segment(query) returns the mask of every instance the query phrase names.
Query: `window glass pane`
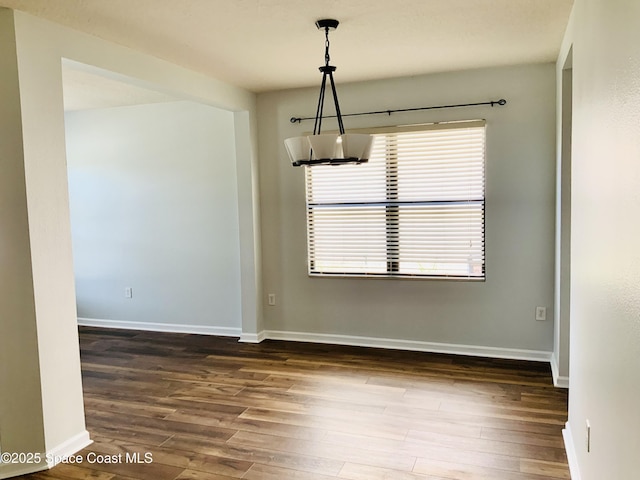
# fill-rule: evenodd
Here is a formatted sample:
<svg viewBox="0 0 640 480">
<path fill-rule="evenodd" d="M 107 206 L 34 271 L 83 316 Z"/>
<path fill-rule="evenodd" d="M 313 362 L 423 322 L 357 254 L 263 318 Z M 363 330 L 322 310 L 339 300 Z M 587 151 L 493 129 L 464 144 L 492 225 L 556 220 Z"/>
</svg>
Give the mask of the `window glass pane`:
<svg viewBox="0 0 640 480">
<path fill-rule="evenodd" d="M 398 194 L 399 200 L 412 201 L 480 199 L 484 197 L 484 127 L 475 128 L 403 133 L 397 135 Z"/>
<path fill-rule="evenodd" d="M 310 266 L 310 271 L 330 273 L 384 273 L 386 269 L 386 242 L 385 209 L 381 207 L 345 208 L 335 207 L 313 207 L 308 210 L 310 235 L 309 244 L 310 258 L 313 262 Z"/>
<path fill-rule="evenodd" d="M 307 195 L 308 203 L 340 203 L 363 202 L 380 202 L 386 199 L 386 162 L 384 137 L 376 137 L 369 161 L 365 164 L 359 165 L 352 165 L 348 164 L 339 166 L 323 165 L 306 167 L 307 175 Z"/>
<path fill-rule="evenodd" d="M 484 230 L 483 226 L 484 204 L 470 204 L 468 205 L 423 205 L 400 207 L 398 220 L 399 266 L 399 273 L 415 275 L 455 276 L 483 277 L 484 257 Z"/>
</svg>

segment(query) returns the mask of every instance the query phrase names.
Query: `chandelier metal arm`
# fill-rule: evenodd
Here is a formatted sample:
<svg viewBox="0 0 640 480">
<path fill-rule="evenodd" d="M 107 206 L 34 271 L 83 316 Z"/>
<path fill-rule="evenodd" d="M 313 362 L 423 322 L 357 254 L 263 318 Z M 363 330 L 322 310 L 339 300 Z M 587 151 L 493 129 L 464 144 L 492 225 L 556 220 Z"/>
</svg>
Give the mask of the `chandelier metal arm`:
<svg viewBox="0 0 640 480">
<path fill-rule="evenodd" d="M 315 119 L 313 134 L 315 135 L 321 133 L 321 129 L 322 123 L 324 102 L 326 87 L 326 80 L 327 74 L 324 72 L 321 84 L 318 103 L 317 108 Z M 324 67 L 320 67 L 321 70 Z"/>
<path fill-rule="evenodd" d="M 338 100 L 337 93 L 333 76 L 332 72 L 330 70 L 329 75 L 335 106 L 336 114 L 339 130 L 341 135 L 345 133 L 341 112 Z"/>
</svg>

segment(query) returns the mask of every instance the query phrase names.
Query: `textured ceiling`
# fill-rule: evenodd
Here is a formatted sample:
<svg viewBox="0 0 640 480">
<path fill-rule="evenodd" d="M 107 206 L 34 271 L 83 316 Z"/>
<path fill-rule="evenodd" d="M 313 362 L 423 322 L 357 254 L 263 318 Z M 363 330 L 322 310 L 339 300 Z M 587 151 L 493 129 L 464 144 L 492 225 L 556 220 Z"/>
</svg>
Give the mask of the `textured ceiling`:
<svg viewBox="0 0 640 480">
<path fill-rule="evenodd" d="M 331 35 L 332 64 L 338 67 L 336 80 L 342 82 L 402 76 L 492 66 L 555 61 L 573 0 L 110 0 L 0 0 L 0 6 L 18 9 L 204 73 L 255 92 L 315 85 L 321 80 L 317 69 L 323 62 L 324 37 L 313 25 L 318 18 L 336 18 L 342 23 Z"/>
</svg>

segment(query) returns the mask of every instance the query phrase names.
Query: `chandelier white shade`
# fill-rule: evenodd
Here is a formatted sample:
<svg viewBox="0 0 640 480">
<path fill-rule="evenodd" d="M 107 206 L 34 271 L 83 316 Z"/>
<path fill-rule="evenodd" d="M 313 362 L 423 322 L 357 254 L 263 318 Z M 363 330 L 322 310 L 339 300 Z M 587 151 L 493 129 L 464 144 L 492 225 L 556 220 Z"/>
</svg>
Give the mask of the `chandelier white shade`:
<svg viewBox="0 0 640 480">
<path fill-rule="evenodd" d="M 365 134 L 346 134 L 344 129 L 333 76 L 336 67 L 329 65 L 329 31 L 337 28 L 339 21 L 330 19 L 316 21 L 317 28 L 325 30 L 325 65 L 319 68 L 323 75 L 315 120 L 313 135 L 293 137 L 285 139 L 285 146 L 292 165 L 297 166 L 357 164 L 367 162 L 373 145 L 373 136 Z M 339 133 L 321 134 L 325 94 L 327 78 L 330 82 L 338 123 Z"/>
<path fill-rule="evenodd" d="M 324 164 L 362 163 L 368 160 L 373 143 L 373 136 L 366 134 L 318 134 L 285 139 L 285 146 L 293 166 Z"/>
</svg>

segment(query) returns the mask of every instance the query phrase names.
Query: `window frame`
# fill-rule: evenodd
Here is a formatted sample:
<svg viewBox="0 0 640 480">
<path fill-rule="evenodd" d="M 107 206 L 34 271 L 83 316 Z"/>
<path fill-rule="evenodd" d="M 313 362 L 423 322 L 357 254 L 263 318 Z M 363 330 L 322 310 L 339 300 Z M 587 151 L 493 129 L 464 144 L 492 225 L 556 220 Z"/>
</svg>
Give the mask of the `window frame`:
<svg viewBox="0 0 640 480">
<path fill-rule="evenodd" d="M 367 272 L 358 273 L 352 272 L 329 272 L 315 270 L 312 254 L 312 239 L 310 229 L 313 224 L 312 209 L 322 204 L 313 205 L 309 203 L 310 168 L 342 168 L 333 166 L 327 167 L 305 166 L 306 196 L 307 273 L 310 277 L 321 278 L 369 278 L 392 279 L 437 280 L 475 282 L 486 282 L 486 171 L 487 167 L 486 142 L 487 122 L 483 119 L 458 121 L 418 124 L 412 125 L 350 130 L 350 132 L 389 136 L 396 139 L 395 147 L 386 143 L 385 165 L 386 173 L 386 200 L 382 202 L 362 202 L 363 205 L 383 204 L 385 208 L 386 252 L 386 269 L 385 273 Z M 482 127 L 482 198 L 473 200 L 466 199 L 456 200 L 425 200 L 413 202 L 400 201 L 398 195 L 398 166 L 397 139 L 394 135 L 410 132 L 441 130 L 449 130 Z M 400 208 L 412 203 L 425 206 L 450 204 L 465 205 L 481 205 L 481 229 L 482 233 L 481 250 L 482 254 L 481 273 L 476 275 L 438 274 L 434 275 L 407 273 L 400 273 L 399 240 Z M 347 208 L 348 202 L 341 205 Z"/>
</svg>

